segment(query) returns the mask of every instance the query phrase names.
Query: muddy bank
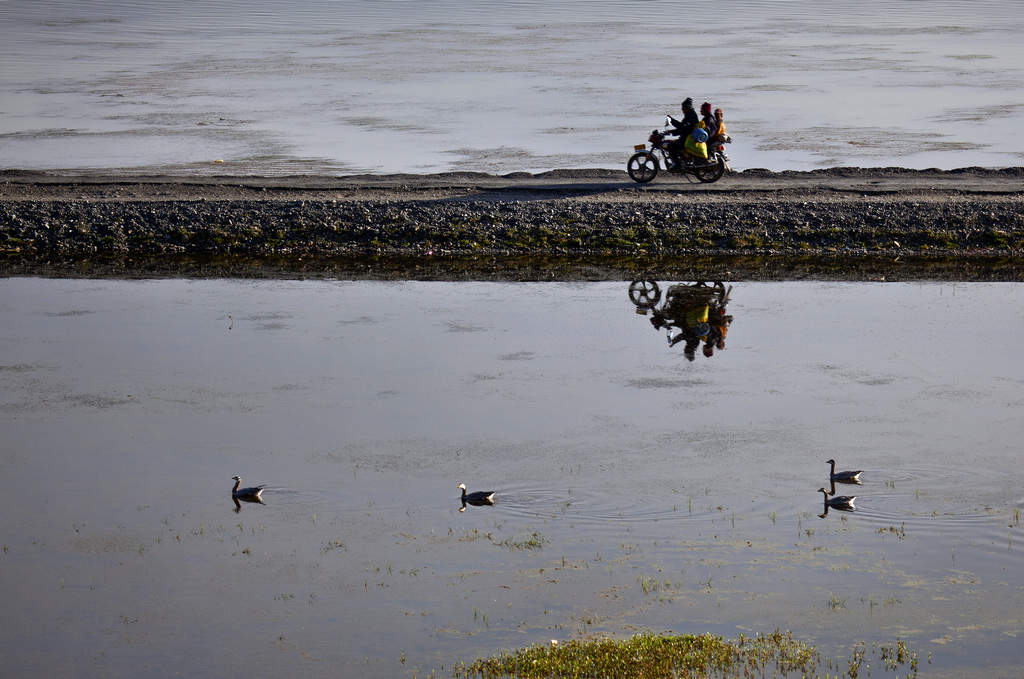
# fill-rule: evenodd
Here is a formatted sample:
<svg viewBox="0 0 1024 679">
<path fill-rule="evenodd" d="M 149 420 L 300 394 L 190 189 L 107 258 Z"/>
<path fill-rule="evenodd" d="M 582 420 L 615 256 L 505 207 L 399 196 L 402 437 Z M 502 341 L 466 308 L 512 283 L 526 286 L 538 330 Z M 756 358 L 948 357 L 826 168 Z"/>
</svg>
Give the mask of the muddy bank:
<svg viewBox="0 0 1024 679">
<path fill-rule="evenodd" d="M 927 171 L 840 168 L 810 172 L 744 171 L 710 185 L 692 184 L 678 177 L 660 177 L 648 185 L 636 185 L 621 171 L 583 170 L 507 175 L 463 174 L 342 177 L 224 177 L 203 179 L 5 172 L 0 178 L 0 262 L 7 275 L 217 275 L 548 279 L 553 278 L 624 278 L 639 270 L 655 270 L 661 276 L 729 271 L 731 278 L 844 277 L 1020 280 L 1024 245 L 1024 168 Z"/>
</svg>

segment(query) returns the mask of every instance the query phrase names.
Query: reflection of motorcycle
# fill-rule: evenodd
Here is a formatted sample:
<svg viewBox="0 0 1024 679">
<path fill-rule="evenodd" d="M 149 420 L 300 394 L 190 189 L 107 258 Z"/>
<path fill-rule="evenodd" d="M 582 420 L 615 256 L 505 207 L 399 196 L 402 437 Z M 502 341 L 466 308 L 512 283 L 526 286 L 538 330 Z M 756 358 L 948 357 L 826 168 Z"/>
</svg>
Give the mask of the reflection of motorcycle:
<svg viewBox="0 0 1024 679">
<path fill-rule="evenodd" d="M 726 336 L 733 317 L 726 314 L 726 306 L 729 300 L 732 288 L 719 281 L 709 284 L 703 281 L 685 284 L 676 284 L 668 287 L 662 301 L 662 292 L 657 282 L 649 280 L 634 280 L 629 287 L 629 294 L 638 314 L 645 315 L 651 314 L 651 322 L 655 329 L 666 329 L 669 347 L 685 340 L 684 354 L 692 361 L 697 347 L 704 341 L 704 355 L 713 356 L 714 349 L 724 349 Z"/>
<path fill-rule="evenodd" d="M 675 173 L 695 176 L 700 182 L 711 183 L 720 179 L 729 167 L 729 159 L 725 150 L 725 143 L 731 143 L 731 138 L 725 133 L 707 141 L 708 157 L 706 161 L 683 153 L 684 159 L 682 163 L 675 163 L 667 145 L 676 138 L 665 139 L 674 132 L 670 130 L 663 131 L 653 130 L 648 139 L 652 147 L 649 151 L 644 144 L 634 146 L 635 153 L 628 159 L 627 168 L 629 176 L 635 181 L 641 183 L 649 182 L 656 177 L 660 169 Z"/>
</svg>

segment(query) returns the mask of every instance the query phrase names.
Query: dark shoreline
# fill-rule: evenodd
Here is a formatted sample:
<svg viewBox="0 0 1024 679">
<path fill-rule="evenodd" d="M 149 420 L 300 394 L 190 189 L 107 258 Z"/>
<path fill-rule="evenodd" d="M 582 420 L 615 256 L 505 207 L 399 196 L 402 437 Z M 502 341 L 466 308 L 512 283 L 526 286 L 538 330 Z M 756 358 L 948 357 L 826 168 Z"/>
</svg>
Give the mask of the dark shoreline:
<svg viewBox="0 0 1024 679">
<path fill-rule="evenodd" d="M 0 275 L 115 277 L 400 278 L 448 280 L 619 280 L 641 275 L 683 279 L 1024 280 L 1024 168 L 933 170 L 836 168 L 804 173 L 747 170 L 706 186 L 675 177 L 660 177 L 648 185 L 636 185 L 619 170 L 566 170 L 536 175 L 493 176 L 472 173 L 378 177 L 226 177 L 186 178 L 95 174 L 79 175 L 5 171 L 0 174 Z"/>
</svg>

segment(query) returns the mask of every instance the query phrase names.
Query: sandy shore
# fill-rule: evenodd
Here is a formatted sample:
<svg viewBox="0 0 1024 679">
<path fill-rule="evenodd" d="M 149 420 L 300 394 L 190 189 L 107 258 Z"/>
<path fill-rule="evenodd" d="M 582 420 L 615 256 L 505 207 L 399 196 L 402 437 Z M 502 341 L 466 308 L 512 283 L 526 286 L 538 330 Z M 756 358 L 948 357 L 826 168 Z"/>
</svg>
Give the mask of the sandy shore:
<svg viewBox="0 0 1024 679">
<path fill-rule="evenodd" d="M 520 173 L 502 176 L 473 173 L 326 177 L 186 177 L 0 172 L 0 266 L 6 275 L 218 275 L 548 279 L 627 278 L 643 271 L 663 277 L 792 278 L 804 277 L 1022 280 L 1024 245 L 1024 168 L 941 171 L 836 168 L 811 172 L 746 171 L 729 175 L 711 185 L 664 174 L 642 186 L 617 170 L 563 170 L 535 175 Z"/>
</svg>

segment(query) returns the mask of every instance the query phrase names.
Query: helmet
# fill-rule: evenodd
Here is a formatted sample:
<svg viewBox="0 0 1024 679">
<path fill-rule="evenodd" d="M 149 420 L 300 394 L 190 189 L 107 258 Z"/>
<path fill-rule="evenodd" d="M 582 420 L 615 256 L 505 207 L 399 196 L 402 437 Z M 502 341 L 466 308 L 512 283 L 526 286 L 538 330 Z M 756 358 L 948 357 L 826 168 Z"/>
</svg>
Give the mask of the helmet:
<svg viewBox="0 0 1024 679">
<path fill-rule="evenodd" d="M 714 114 L 716 119 L 720 120 L 724 118 L 724 113 L 722 109 L 718 108 L 714 110 Z"/>
<path fill-rule="evenodd" d="M 699 143 L 707 141 L 708 137 L 707 131 L 703 128 L 698 127 L 694 129 L 692 134 L 695 140 Z"/>
<path fill-rule="evenodd" d="M 712 110 L 710 102 L 704 102 L 701 107 L 701 111 L 702 115 L 710 115 Z"/>
</svg>

